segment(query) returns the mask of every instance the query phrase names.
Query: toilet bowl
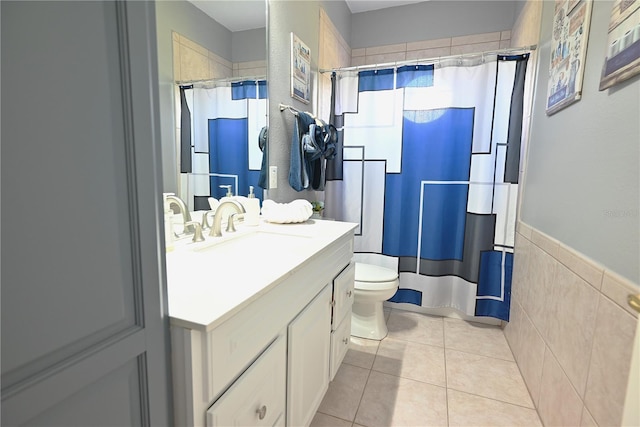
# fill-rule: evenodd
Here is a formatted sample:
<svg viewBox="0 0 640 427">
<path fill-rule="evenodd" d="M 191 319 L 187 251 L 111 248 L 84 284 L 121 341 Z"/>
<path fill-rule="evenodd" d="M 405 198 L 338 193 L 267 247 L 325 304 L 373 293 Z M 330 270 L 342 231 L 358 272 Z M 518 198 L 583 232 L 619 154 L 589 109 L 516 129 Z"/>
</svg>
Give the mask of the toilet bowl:
<svg viewBox="0 0 640 427">
<path fill-rule="evenodd" d="M 362 263 L 355 263 L 355 272 L 354 301 L 352 309 L 352 324 L 351 335 L 362 338 L 380 340 L 384 338 L 388 332 L 383 311 L 383 302 L 395 294 L 399 285 L 398 275 L 396 271 L 386 268 L 374 265 Z"/>
</svg>

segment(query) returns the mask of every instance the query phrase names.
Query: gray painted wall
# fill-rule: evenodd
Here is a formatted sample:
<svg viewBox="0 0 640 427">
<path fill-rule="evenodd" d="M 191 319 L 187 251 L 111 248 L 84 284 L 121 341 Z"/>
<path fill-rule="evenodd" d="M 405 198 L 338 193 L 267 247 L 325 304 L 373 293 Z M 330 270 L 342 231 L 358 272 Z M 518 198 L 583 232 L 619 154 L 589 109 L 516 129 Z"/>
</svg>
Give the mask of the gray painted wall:
<svg viewBox="0 0 640 427">
<path fill-rule="evenodd" d="M 475 1 L 429 1 L 408 5 L 353 14 L 350 43 L 352 48 L 360 48 L 460 36 L 508 30 L 512 28 L 519 10 L 514 1 Z"/>
<path fill-rule="evenodd" d="M 173 71 L 173 52 L 172 31 L 176 31 L 229 61 L 238 62 L 257 60 L 264 60 L 266 56 L 266 37 L 264 29 L 250 30 L 233 33 L 186 0 L 179 1 L 156 1 L 156 20 L 157 30 L 159 90 L 161 141 L 159 146 L 162 153 L 163 191 L 176 193 L 178 189 L 177 180 L 178 174 L 175 135 L 175 115 Z"/>
<path fill-rule="evenodd" d="M 545 2 L 539 51 L 540 59 L 521 215 L 523 221 L 591 258 L 608 268 L 638 283 L 640 279 L 638 263 L 640 242 L 639 196 L 640 170 L 640 80 L 637 76 L 604 92 L 597 90 L 606 49 L 607 31 L 612 1 L 594 1 L 581 100 L 551 116 L 546 116 L 545 108 L 554 2 Z"/>
<path fill-rule="evenodd" d="M 232 33 L 231 52 L 231 62 L 241 62 L 263 60 L 267 59 L 266 48 L 266 27 L 255 29 L 240 31 Z M 265 16 L 265 26 L 266 24 L 266 14 Z"/>
<path fill-rule="evenodd" d="M 268 41 L 269 51 L 268 68 L 269 90 L 269 165 L 278 165 L 278 185 L 276 189 L 270 189 L 268 194 L 269 198 L 277 202 L 287 202 L 300 198 L 314 199 L 314 192 L 310 191 L 297 192 L 291 188 L 288 182 L 291 137 L 293 132 L 294 117 L 289 111 L 280 112 L 278 107 L 279 103 L 291 105 L 301 111 L 312 111 L 314 100 L 309 104 L 305 104 L 290 97 L 290 59 L 291 51 L 290 32 L 295 33 L 309 48 L 311 52 L 311 70 L 317 70 L 318 49 L 319 15 L 319 1 L 269 0 L 269 20 Z M 317 76 L 312 74 L 312 86 Z"/>
</svg>

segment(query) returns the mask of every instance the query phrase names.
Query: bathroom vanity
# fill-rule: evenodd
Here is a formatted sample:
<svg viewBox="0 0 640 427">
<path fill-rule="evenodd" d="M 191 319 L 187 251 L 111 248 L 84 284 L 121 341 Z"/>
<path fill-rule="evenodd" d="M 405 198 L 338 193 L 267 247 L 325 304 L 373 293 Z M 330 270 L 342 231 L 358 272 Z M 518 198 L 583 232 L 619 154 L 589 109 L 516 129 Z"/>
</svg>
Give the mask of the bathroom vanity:
<svg viewBox="0 0 640 427">
<path fill-rule="evenodd" d="M 238 232 L 216 238 L 209 237 L 205 242 L 177 245 L 175 250 L 167 254 L 168 297 L 171 329 L 175 424 L 179 426 L 278 425 L 300 426 L 309 425 L 348 348 L 354 285 L 353 242 L 354 223 L 312 220 L 304 223 L 282 225 L 262 223 L 257 227 L 240 228 Z"/>
</svg>

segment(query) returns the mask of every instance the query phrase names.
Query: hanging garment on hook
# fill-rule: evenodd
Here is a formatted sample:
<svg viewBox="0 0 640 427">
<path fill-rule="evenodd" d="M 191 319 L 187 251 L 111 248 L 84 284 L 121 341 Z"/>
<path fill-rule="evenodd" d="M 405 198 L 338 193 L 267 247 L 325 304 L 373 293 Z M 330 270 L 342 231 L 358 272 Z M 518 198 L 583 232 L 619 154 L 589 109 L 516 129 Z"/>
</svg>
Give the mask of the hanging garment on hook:
<svg viewBox="0 0 640 427">
<path fill-rule="evenodd" d="M 258 145 L 262 153 L 262 160 L 258 183 L 258 187 L 259 186 L 264 189 L 268 189 L 267 170 L 268 148 L 268 127 L 264 126 L 261 130 L 258 137 Z"/>
<path fill-rule="evenodd" d="M 305 164 L 304 148 L 302 142 L 302 137 L 308 133 L 309 125 L 313 124 L 316 120 L 311 115 L 305 112 L 299 112 L 295 117 L 294 126 L 291 143 L 290 166 L 289 171 L 289 183 L 292 188 L 297 191 L 301 191 L 309 187 L 309 182 L 308 169 Z"/>
</svg>

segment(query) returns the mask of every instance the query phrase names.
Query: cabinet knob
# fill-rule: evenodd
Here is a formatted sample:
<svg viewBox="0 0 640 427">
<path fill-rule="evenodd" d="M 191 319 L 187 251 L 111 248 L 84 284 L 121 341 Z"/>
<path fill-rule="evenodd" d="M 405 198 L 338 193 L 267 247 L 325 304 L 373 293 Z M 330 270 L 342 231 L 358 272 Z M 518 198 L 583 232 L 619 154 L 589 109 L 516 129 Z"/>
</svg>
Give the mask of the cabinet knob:
<svg viewBox="0 0 640 427">
<path fill-rule="evenodd" d="M 349 339 L 347 338 L 343 338 L 342 342 L 346 345 L 349 343 Z"/>
<path fill-rule="evenodd" d="M 256 412 L 258 416 L 259 420 L 263 420 L 266 415 L 267 409 L 266 405 L 262 405 L 259 409 L 256 409 Z"/>
<path fill-rule="evenodd" d="M 347 294 L 347 297 L 351 297 L 352 293 L 352 290 L 348 290 L 346 294 Z"/>
</svg>

